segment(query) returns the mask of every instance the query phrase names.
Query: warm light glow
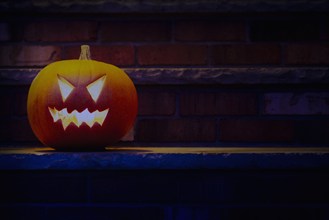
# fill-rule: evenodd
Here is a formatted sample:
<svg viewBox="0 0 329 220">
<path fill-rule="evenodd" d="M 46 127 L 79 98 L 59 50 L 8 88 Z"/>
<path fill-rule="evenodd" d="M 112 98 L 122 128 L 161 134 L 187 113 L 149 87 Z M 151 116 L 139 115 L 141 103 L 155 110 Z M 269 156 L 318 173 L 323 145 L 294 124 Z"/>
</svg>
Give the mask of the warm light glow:
<svg viewBox="0 0 329 220">
<path fill-rule="evenodd" d="M 74 88 L 74 86 L 65 79 L 62 76 L 58 75 L 58 82 L 60 90 L 62 97 L 63 102 L 65 102 L 65 101 L 70 94 Z"/>
<path fill-rule="evenodd" d="M 52 108 L 48 107 L 50 113 L 52 117 L 54 122 L 56 122 L 60 119 L 62 121 L 62 125 L 64 130 L 72 123 L 79 127 L 82 123 L 86 123 L 89 127 L 91 127 L 96 123 L 102 125 L 108 113 L 109 109 L 106 109 L 102 111 L 97 110 L 93 112 L 91 112 L 87 109 L 86 109 L 81 112 L 79 112 L 75 110 L 70 113 L 68 113 L 67 108 L 65 108 L 61 110 L 57 110 L 56 108 Z"/>
<path fill-rule="evenodd" d="M 104 75 L 104 76 L 98 79 L 87 86 L 87 89 L 91 96 L 95 103 L 97 101 L 100 94 L 102 90 L 106 77 L 106 75 Z"/>
</svg>

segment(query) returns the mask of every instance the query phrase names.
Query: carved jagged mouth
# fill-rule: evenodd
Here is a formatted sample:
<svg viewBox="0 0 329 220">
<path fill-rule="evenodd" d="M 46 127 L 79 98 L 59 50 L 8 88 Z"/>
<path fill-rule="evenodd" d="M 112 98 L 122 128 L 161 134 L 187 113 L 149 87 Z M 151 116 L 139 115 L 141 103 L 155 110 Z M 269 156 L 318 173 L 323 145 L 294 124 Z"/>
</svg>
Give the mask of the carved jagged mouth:
<svg viewBox="0 0 329 220">
<path fill-rule="evenodd" d="M 87 109 L 83 110 L 84 111 L 79 112 L 75 110 L 69 113 L 66 108 L 61 109 L 63 110 L 57 110 L 56 108 L 52 108 L 48 107 L 50 113 L 52 117 L 54 122 L 56 122 L 61 119 L 62 125 L 64 130 L 72 123 L 76 125 L 78 128 L 83 123 L 85 123 L 91 128 L 94 124 L 99 123 L 97 124 L 102 125 L 108 113 L 109 109 L 106 109 L 102 111 L 97 110 L 93 112 L 91 112 Z"/>
</svg>

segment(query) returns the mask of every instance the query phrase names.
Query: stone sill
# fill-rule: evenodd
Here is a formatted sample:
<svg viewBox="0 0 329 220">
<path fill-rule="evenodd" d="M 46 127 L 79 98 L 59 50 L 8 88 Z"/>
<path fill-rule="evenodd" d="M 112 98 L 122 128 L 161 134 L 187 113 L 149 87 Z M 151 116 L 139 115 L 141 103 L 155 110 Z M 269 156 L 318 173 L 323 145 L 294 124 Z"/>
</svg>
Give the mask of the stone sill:
<svg viewBox="0 0 329 220">
<path fill-rule="evenodd" d="M 225 169 L 230 170 L 234 169 L 241 170 L 251 169 L 251 170 L 306 169 L 329 169 L 329 148 L 239 148 L 231 147 L 227 148 L 223 147 L 212 148 L 194 147 L 126 147 L 108 148 L 102 152 L 58 152 L 50 148 L 30 147 L 16 147 L 12 148 L 0 148 L 0 170 L 137 170 L 141 169 L 156 170 L 187 169 Z"/>
<path fill-rule="evenodd" d="M 329 67 L 285 67 L 281 68 L 275 67 L 243 67 L 239 68 L 122 68 L 129 75 L 136 85 L 177 85 L 200 84 L 233 85 L 240 84 L 238 85 L 275 84 L 325 84 L 329 83 Z M 0 85 L 29 85 L 40 70 L 40 68 L 19 68 L 15 69 L 0 69 Z"/>
</svg>

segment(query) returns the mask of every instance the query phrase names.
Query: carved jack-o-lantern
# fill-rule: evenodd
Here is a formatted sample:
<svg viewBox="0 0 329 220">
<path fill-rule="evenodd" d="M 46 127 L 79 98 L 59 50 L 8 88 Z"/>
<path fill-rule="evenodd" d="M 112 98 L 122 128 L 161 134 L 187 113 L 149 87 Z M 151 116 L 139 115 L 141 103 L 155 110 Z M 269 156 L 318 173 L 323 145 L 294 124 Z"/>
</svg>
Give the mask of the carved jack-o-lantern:
<svg viewBox="0 0 329 220">
<path fill-rule="evenodd" d="M 50 147 L 63 150 L 91 150 L 103 148 L 120 140 L 131 128 L 134 122 L 137 112 L 137 96 L 135 87 L 129 77 L 120 69 L 112 65 L 96 61 L 90 59 L 89 50 L 89 46 L 82 46 L 81 54 L 79 60 L 66 60 L 55 62 L 50 64 L 40 71 L 33 81 L 30 88 L 28 96 L 28 104 L 27 108 L 29 121 L 32 129 L 41 142 Z"/>
</svg>

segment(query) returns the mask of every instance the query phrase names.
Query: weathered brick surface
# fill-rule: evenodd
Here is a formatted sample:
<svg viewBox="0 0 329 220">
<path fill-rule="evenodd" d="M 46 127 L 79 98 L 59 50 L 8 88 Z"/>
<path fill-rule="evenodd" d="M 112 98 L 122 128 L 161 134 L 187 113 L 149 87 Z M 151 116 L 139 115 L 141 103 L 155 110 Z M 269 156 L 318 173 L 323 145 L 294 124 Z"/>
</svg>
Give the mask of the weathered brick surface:
<svg viewBox="0 0 329 220">
<path fill-rule="evenodd" d="M 27 118 L 9 118 L 1 120 L 0 127 L 1 128 L 0 135 L 0 141 L 6 141 L 4 142 L 13 141 L 20 141 L 24 142 L 29 141 L 35 141 L 37 140 L 34 134 L 33 133 Z"/>
<path fill-rule="evenodd" d="M 183 93 L 180 98 L 180 111 L 181 115 L 250 115 L 257 114 L 257 98 L 255 94 L 241 93 L 192 93 Z"/>
<path fill-rule="evenodd" d="M 118 206 L 106 206 L 102 205 L 90 206 L 86 206 L 80 205 L 82 206 L 69 207 L 71 206 L 52 207 L 47 210 L 47 219 L 51 220 L 62 219 L 79 219 L 83 220 L 92 219 L 97 219 L 101 220 L 110 219 L 116 220 L 125 219 L 150 219 L 165 220 L 165 209 L 160 207 L 148 206 L 150 207 L 144 206 L 128 206 L 124 205 Z"/>
<path fill-rule="evenodd" d="M 34 172 L 19 172 L 21 173 L 13 172 L 1 172 L 2 180 L 0 190 L 1 195 L 0 200 L 0 204 L 35 203 L 43 204 L 50 203 L 66 203 L 82 203 L 87 202 L 87 178 L 78 172 L 67 172 L 63 171 L 62 173 L 36 171 Z"/>
<path fill-rule="evenodd" d="M 135 139 L 138 141 L 167 142 L 172 142 L 174 141 L 179 142 L 184 141 L 188 142 L 197 141 L 203 141 L 207 142 L 211 141 L 215 141 L 216 137 L 216 121 L 209 119 L 145 119 L 137 122 Z"/>
<path fill-rule="evenodd" d="M 15 92 L 13 92 L 12 88 L 11 88 L 7 86 L 5 87 L 0 87 L 0 98 L 2 105 L 1 103 L 0 113 L 0 117 L 6 118 L 13 115 L 15 110 L 15 101 L 14 96 L 15 98 Z"/>
<path fill-rule="evenodd" d="M 329 63 L 329 44 L 327 43 L 312 43 L 307 44 L 290 44 L 286 45 L 285 51 L 285 55 L 284 59 L 286 64 L 291 65 L 328 65 Z"/>
<path fill-rule="evenodd" d="M 325 114 L 329 114 L 329 92 L 320 92 L 318 93 L 269 93 L 264 95 L 264 101 L 265 105 L 264 110 L 264 114 L 276 115 L 308 115 Z"/>
<path fill-rule="evenodd" d="M 204 21 L 196 20 L 194 21 L 180 21 L 175 24 L 175 39 L 179 41 L 242 41 L 246 39 L 246 27 L 244 22 L 238 21 L 220 21 L 212 20 Z"/>
<path fill-rule="evenodd" d="M 46 208 L 42 206 L 35 206 L 33 207 L 29 205 L 25 206 L 14 206 L 16 205 L 11 206 L 6 205 L 2 206 L 0 204 L 0 209 L 1 215 L 0 215 L 2 218 L 11 219 L 23 219 L 27 217 L 25 216 L 29 216 L 30 219 L 39 220 L 45 219 L 44 218 L 45 216 L 44 215 L 46 212 Z"/>
<path fill-rule="evenodd" d="M 143 66 L 148 65 L 202 65 L 206 64 L 207 56 L 207 47 L 203 45 L 185 44 L 153 44 L 149 45 L 138 46 L 137 55 L 138 63 Z"/>
<path fill-rule="evenodd" d="M 64 22 L 66 21 L 53 22 L 49 21 L 47 22 L 40 22 L 30 23 L 26 25 L 25 29 L 24 38 L 26 41 L 41 42 L 64 42 L 87 41 L 91 41 L 96 39 L 97 35 L 97 23 L 95 22 L 75 21 L 77 22 L 70 21 Z"/>
<path fill-rule="evenodd" d="M 0 114 L 0 119 L 2 118 L 9 119 L 6 117 L 10 116 L 12 117 L 19 116 L 26 116 L 27 108 L 27 102 L 28 86 L 0 86 L 0 98 L 2 105 L 1 103 Z"/>
<path fill-rule="evenodd" d="M 325 22 L 322 22 L 320 35 L 320 39 L 324 41 L 328 41 L 329 39 L 329 22 L 327 21 L 323 21 Z"/>
<path fill-rule="evenodd" d="M 2 23 L 1 21 L 0 26 L 0 42 L 2 41 L 6 41 L 10 40 L 10 34 L 9 27 L 8 23 Z"/>
<path fill-rule="evenodd" d="M 112 219 L 116 220 L 127 219 L 157 219 L 161 220 L 184 219 L 263 219 L 276 220 L 284 216 L 291 219 L 309 220 L 307 219 L 326 220 L 329 215 L 328 206 L 328 175 L 324 170 L 303 170 L 265 171 L 244 170 L 240 171 L 210 170 L 200 169 L 191 171 L 185 170 L 132 170 L 76 171 L 39 171 L 29 172 L 19 171 L 1 172 L 0 192 L 2 193 L 0 208 L 1 216 L 7 219 L 24 219 L 28 216 L 35 220 L 50 219 L 79 219 L 83 220 L 92 219 Z M 179 158 L 179 154 L 174 156 Z"/>
<path fill-rule="evenodd" d="M 279 65 L 280 63 L 281 50 L 279 44 L 268 44 L 259 43 L 255 44 L 233 44 L 217 45 L 213 46 L 212 50 L 212 54 L 213 64 L 218 65 L 232 65 L 255 64 L 274 64 Z"/>
<path fill-rule="evenodd" d="M 222 207 L 207 209 L 196 209 L 196 211 L 193 209 L 188 210 L 190 215 L 187 216 L 198 216 L 203 217 L 206 210 L 208 210 L 207 215 L 211 219 L 227 219 L 231 220 L 236 219 L 262 219 L 273 220 L 280 219 L 283 215 L 287 219 L 298 219 L 302 220 L 313 219 L 325 220 L 329 214 L 326 210 L 326 208 L 314 207 L 308 207 L 306 208 L 298 206 L 290 207 L 289 206 L 283 207 L 282 206 L 278 207 L 272 207 L 268 206 L 266 207 L 263 206 L 259 207 L 236 207 L 222 208 Z"/>
<path fill-rule="evenodd" d="M 138 92 L 138 114 L 141 115 L 172 115 L 175 113 L 176 109 L 176 97 L 175 93 L 151 91 L 147 91 L 149 92 Z"/>
<path fill-rule="evenodd" d="M 91 198 L 92 202 L 97 203 L 127 203 L 127 202 L 143 204 L 144 203 L 163 203 L 167 202 L 174 201 L 177 196 L 175 193 L 167 193 L 171 191 L 177 193 L 177 182 L 174 178 L 169 180 L 168 176 L 164 173 L 157 173 L 148 173 L 133 172 L 129 171 L 127 172 L 121 172 L 118 176 L 114 173 L 108 172 L 107 174 L 101 173 L 95 173 L 90 183 L 91 194 Z M 117 189 L 126 189 L 122 191 Z M 130 180 L 135 179 L 134 182 Z"/>
<path fill-rule="evenodd" d="M 56 46 L 40 46 L 36 45 L 30 46 L 22 46 L 6 45 L 4 46 L 0 46 L 0 66 L 44 66 L 52 62 L 59 60 L 60 58 L 61 49 Z"/>
<path fill-rule="evenodd" d="M 81 44 L 90 44 L 93 59 L 116 65 L 125 68 L 135 82 L 143 87 L 139 92 L 139 116 L 135 128 L 125 140 L 131 141 L 210 142 L 217 144 L 216 133 L 220 134 L 220 141 L 243 141 L 284 142 L 291 141 L 325 143 L 325 123 L 320 123 L 317 135 L 314 128 L 308 137 L 307 123 L 313 128 L 318 122 L 303 122 L 297 130 L 302 115 L 304 121 L 310 117 L 317 121 L 327 117 L 329 113 L 327 90 L 323 89 L 328 81 L 328 72 L 329 56 L 327 15 L 323 14 L 265 14 L 234 14 L 217 16 L 213 14 L 196 15 L 186 14 L 145 14 L 141 16 L 136 14 L 107 16 L 103 14 L 98 14 L 87 19 L 85 15 L 77 13 L 73 16 L 67 14 L 63 17 L 56 15 L 47 17 L 42 14 L 18 17 L 7 14 L 0 23 L 0 60 L 2 83 L 6 85 L 0 98 L 5 105 L 0 109 L 0 120 L 4 121 L 1 136 L 2 140 L 24 141 L 35 140 L 25 117 L 26 111 L 27 87 L 20 88 L 16 85 L 29 85 L 37 69 L 60 59 L 78 59 Z M 300 137 L 294 139 L 294 128 Z M 271 85 L 270 90 L 265 86 L 254 88 L 259 85 Z M 311 87 L 302 87 L 306 83 Z M 275 121 L 279 117 L 284 120 Z M 320 90 L 316 85 L 322 86 Z M 206 87 L 211 83 L 211 88 Z"/>
<path fill-rule="evenodd" d="M 323 144 L 328 145 L 329 143 L 329 121 L 326 117 L 326 119 L 310 120 L 304 120 L 298 121 L 297 126 L 297 140 L 299 143 L 306 144 Z"/>
<path fill-rule="evenodd" d="M 219 132 L 221 141 L 227 141 L 264 142 L 289 142 L 293 140 L 294 134 L 294 126 L 292 121 L 280 120 L 263 120 L 257 119 L 253 120 L 235 119 L 224 119 L 219 121 Z"/>
<path fill-rule="evenodd" d="M 320 37 L 320 22 L 316 21 L 306 20 L 287 20 L 281 19 L 283 20 L 260 20 L 252 22 L 250 28 L 250 37 L 252 41 L 285 41 L 283 42 L 290 41 L 305 41 L 318 40 Z"/>
<path fill-rule="evenodd" d="M 159 42 L 164 41 L 170 41 L 171 37 L 171 23 L 167 21 L 134 21 L 130 20 L 128 21 L 122 21 L 102 23 L 100 27 L 100 40 L 104 42 L 146 42 L 155 41 Z"/>
<path fill-rule="evenodd" d="M 134 48 L 132 45 L 126 44 L 124 45 L 120 45 L 102 46 L 92 45 L 90 48 L 91 55 L 91 59 L 108 63 L 115 65 L 122 66 L 128 66 L 133 65 L 135 61 L 134 54 Z M 78 59 L 81 51 L 80 46 L 70 46 L 72 47 L 67 47 L 65 50 L 65 59 Z"/>
<path fill-rule="evenodd" d="M 16 93 L 13 98 L 15 103 L 13 111 L 14 115 L 19 116 L 26 116 L 27 114 L 27 106 L 28 90 L 29 88 L 25 86 L 23 87 L 17 88 L 18 91 Z"/>
<path fill-rule="evenodd" d="M 8 142 L 11 138 L 12 134 L 11 135 L 11 131 L 12 130 L 8 129 L 9 122 L 2 120 L 0 122 L 0 141 L 4 142 Z"/>
<path fill-rule="evenodd" d="M 12 136 L 11 139 L 11 140 L 16 141 L 23 141 L 21 142 L 30 141 L 36 141 L 37 139 L 32 130 L 30 126 L 29 122 L 27 118 L 21 118 L 23 119 L 19 119 L 11 121 L 10 127 Z"/>
</svg>

